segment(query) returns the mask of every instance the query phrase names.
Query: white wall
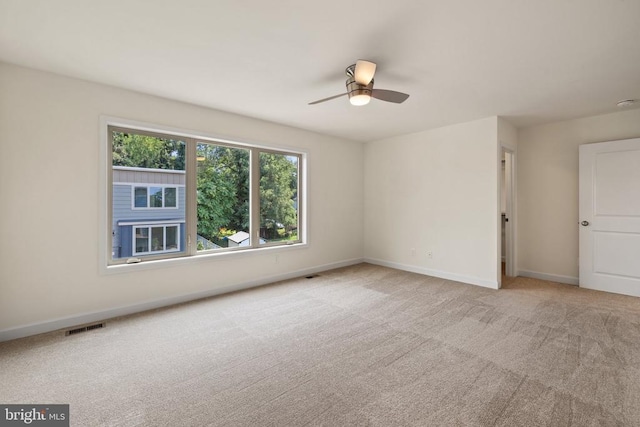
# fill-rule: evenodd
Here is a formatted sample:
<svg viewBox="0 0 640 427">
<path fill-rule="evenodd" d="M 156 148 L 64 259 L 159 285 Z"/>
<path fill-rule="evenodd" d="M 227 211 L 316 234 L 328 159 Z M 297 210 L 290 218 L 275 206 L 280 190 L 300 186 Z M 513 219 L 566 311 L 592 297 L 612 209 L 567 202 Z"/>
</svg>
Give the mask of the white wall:
<svg viewBox="0 0 640 427">
<path fill-rule="evenodd" d="M 371 262 L 494 288 L 498 286 L 499 244 L 499 201 L 498 182 L 500 170 L 497 117 L 485 119 L 365 144 L 365 258 Z M 432 251 L 432 259 L 425 256 L 428 251 Z"/>
<path fill-rule="evenodd" d="M 0 339 L 74 324 L 79 319 L 99 318 L 101 313 L 119 313 L 290 276 L 367 259 L 372 262 L 491 287 L 499 284 L 499 211 L 500 145 L 517 148 L 517 242 L 517 267 L 520 274 L 573 283 L 578 281 L 578 144 L 640 137 L 640 109 L 516 130 L 503 119 L 494 117 L 379 141 L 365 145 L 209 109 L 0 63 Z M 214 134 L 233 139 L 305 149 L 309 154 L 309 248 L 278 253 L 250 253 L 186 264 L 174 263 L 159 269 L 111 275 L 99 275 L 98 239 L 99 123 L 101 114 Z"/>
<path fill-rule="evenodd" d="M 518 132 L 516 128 L 506 119 L 502 117 L 498 117 L 498 138 L 500 145 L 498 148 L 501 152 L 501 147 L 505 147 L 513 151 L 517 151 L 518 136 Z"/>
<path fill-rule="evenodd" d="M 244 284 L 255 284 L 292 274 L 360 261 L 363 254 L 363 148 L 362 144 L 164 99 L 0 63 L 0 202 L 0 334 L 7 338 L 73 324 L 79 319 L 92 320 L 92 313 L 122 313 L 117 308 L 136 306 L 140 308 L 149 307 L 148 302 L 170 302 L 187 295 L 202 295 Z M 173 263 L 160 269 L 100 276 L 98 251 L 99 143 L 99 123 L 101 114 L 203 132 L 240 140 L 302 148 L 308 151 L 309 248 L 280 251 L 277 264 L 274 252 L 219 257 L 192 263 Z"/>
<path fill-rule="evenodd" d="M 580 119 L 553 123 L 520 129 L 518 135 L 517 175 L 518 215 L 518 268 L 521 275 L 578 284 L 578 148 L 579 144 L 640 137 L 640 110 L 636 109 Z"/>
</svg>

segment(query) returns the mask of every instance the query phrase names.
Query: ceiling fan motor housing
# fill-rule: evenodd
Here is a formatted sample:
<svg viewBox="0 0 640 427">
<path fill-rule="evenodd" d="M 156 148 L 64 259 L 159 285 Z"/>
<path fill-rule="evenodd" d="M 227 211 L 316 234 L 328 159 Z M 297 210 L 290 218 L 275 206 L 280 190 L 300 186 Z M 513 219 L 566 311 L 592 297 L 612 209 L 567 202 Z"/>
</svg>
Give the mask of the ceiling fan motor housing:
<svg viewBox="0 0 640 427">
<path fill-rule="evenodd" d="M 352 96 L 361 95 L 366 95 L 371 96 L 373 87 L 373 79 L 368 85 L 364 85 L 358 84 L 351 76 L 346 82 L 346 88 L 350 99 Z"/>
</svg>

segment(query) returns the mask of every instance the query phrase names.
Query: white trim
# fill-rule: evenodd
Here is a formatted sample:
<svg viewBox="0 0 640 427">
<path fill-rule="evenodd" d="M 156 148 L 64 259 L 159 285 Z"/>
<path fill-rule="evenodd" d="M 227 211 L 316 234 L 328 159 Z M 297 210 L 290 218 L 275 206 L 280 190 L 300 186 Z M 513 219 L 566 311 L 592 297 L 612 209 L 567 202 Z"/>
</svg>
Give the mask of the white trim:
<svg viewBox="0 0 640 427">
<path fill-rule="evenodd" d="M 498 289 L 499 285 L 497 281 L 483 279 L 470 276 L 466 276 L 448 272 L 409 265 L 372 258 L 365 257 L 364 261 L 368 263 L 392 268 L 405 271 L 436 277 L 478 286 L 494 289 Z"/>
<path fill-rule="evenodd" d="M 499 160 L 505 154 L 505 162 L 504 167 L 499 167 L 498 182 L 498 224 L 498 256 L 499 260 L 497 274 L 500 285 L 502 281 L 502 272 L 501 263 L 505 261 L 505 274 L 511 277 L 517 275 L 517 181 L 517 152 L 516 148 L 501 141 L 500 140 L 499 151 Z M 505 225 L 505 241 L 504 256 L 502 256 L 502 240 L 501 236 L 502 232 L 502 214 L 505 214 L 508 221 Z M 501 200 L 503 189 L 506 197 L 506 201 L 505 212 L 502 212 Z M 503 187 L 503 173 L 507 181 L 504 190 Z M 510 156 L 507 162 L 507 154 Z"/>
<path fill-rule="evenodd" d="M 268 143 L 249 142 L 233 138 L 219 137 L 206 132 L 175 128 L 108 116 L 100 116 L 99 186 L 99 255 L 98 266 L 100 274 L 106 274 L 114 271 L 112 267 L 122 267 L 122 264 L 115 264 L 111 254 L 112 249 L 112 224 L 109 223 L 112 213 L 107 211 L 111 206 L 111 194 L 114 185 L 122 185 L 122 183 L 114 182 L 109 183 L 109 174 L 113 174 L 109 138 L 109 127 L 167 135 L 177 136 L 185 140 L 185 168 L 189 169 L 188 163 L 191 152 L 195 166 L 195 147 L 199 142 L 245 148 L 253 152 L 265 152 L 298 156 L 298 167 L 299 185 L 297 190 L 298 196 L 298 240 L 294 242 L 275 243 L 267 247 L 304 247 L 308 245 L 308 221 L 306 205 L 308 150 Z M 192 200 L 194 192 L 186 191 L 185 213 L 188 227 L 185 231 L 186 245 L 184 256 L 165 258 L 157 261 L 181 260 L 204 256 L 196 251 L 196 246 L 191 244 L 191 235 L 195 233 L 195 201 Z M 159 267 L 156 262 L 147 261 L 139 264 L 124 264 L 125 268 L 135 265 L 145 264 L 144 269 Z M 175 208 L 134 208 L 134 193 L 132 193 L 132 210 L 163 210 Z M 246 253 L 261 250 L 262 247 L 243 247 L 239 252 Z M 186 173 L 186 180 L 190 179 L 195 180 L 195 174 Z M 169 184 L 170 187 L 178 187 L 178 184 Z M 133 185 L 142 187 L 141 183 L 133 183 Z"/>
<path fill-rule="evenodd" d="M 160 224 L 146 224 L 134 225 L 131 230 L 132 236 L 132 256 L 143 255 L 165 254 L 166 253 L 181 252 L 180 241 L 180 226 L 176 223 L 162 223 Z M 152 228 L 162 228 L 163 232 L 163 248 L 166 248 L 166 231 L 167 227 L 175 227 L 177 230 L 177 237 L 178 247 L 175 249 L 151 250 L 152 232 Z M 149 250 L 141 252 L 137 252 L 136 247 L 137 244 L 136 229 L 147 228 L 148 232 L 147 238 L 148 242 L 147 246 Z"/>
<path fill-rule="evenodd" d="M 98 234 L 97 238 L 98 246 L 98 270 L 99 274 L 104 274 L 107 270 L 109 262 L 112 258 L 113 244 L 112 236 L 113 230 L 113 224 L 110 220 L 111 214 L 107 211 L 112 208 L 109 198 L 112 196 L 113 183 L 110 183 L 109 174 L 113 174 L 109 151 L 109 146 L 108 127 L 110 124 L 109 119 L 105 116 L 100 116 L 98 133 L 99 147 L 97 173 L 98 171 L 98 225 L 97 230 Z"/>
<path fill-rule="evenodd" d="M 180 193 L 177 185 L 171 184 L 156 184 L 140 183 L 136 183 L 131 185 L 131 210 L 175 210 L 179 209 L 179 203 Z M 136 197 L 135 192 L 136 188 L 147 188 L 147 206 L 141 207 L 135 207 L 135 199 Z M 154 187 L 162 189 L 162 202 L 163 206 L 159 207 L 151 207 L 151 198 L 152 194 L 150 189 Z M 175 188 L 176 192 L 176 207 L 168 207 L 164 206 L 166 198 L 165 191 L 168 188 Z M 114 183 L 114 185 L 122 185 L 119 183 Z"/>
<path fill-rule="evenodd" d="M 579 282 L 578 277 L 560 275 L 544 273 L 524 270 L 519 270 L 517 275 L 519 276 L 537 279 L 548 281 L 578 286 Z"/>
<path fill-rule="evenodd" d="M 156 270 L 159 268 L 167 268 L 182 264 L 205 262 L 225 261 L 235 257 L 239 257 L 260 256 L 281 251 L 307 249 L 310 245 L 303 243 L 296 243 L 292 244 L 283 244 L 271 246 L 255 248 L 247 247 L 234 247 L 208 250 L 199 252 L 195 255 L 191 256 L 180 256 L 158 259 L 143 260 L 143 262 L 127 264 L 123 263 L 116 263 L 108 265 L 101 273 L 108 275 L 112 274 L 129 273 L 146 270 Z M 125 258 L 118 258 L 121 260 Z"/>
<path fill-rule="evenodd" d="M 251 148 L 249 156 L 249 175 L 250 179 L 249 210 L 249 234 L 250 238 L 248 247 L 255 249 L 259 247 L 260 235 L 259 231 L 261 226 L 260 221 L 260 186 L 261 174 L 260 151 L 256 148 Z"/>
<path fill-rule="evenodd" d="M 114 182 L 113 185 L 130 186 L 159 186 L 178 187 L 183 188 L 187 185 L 183 184 L 154 184 L 135 182 Z"/>
<path fill-rule="evenodd" d="M 305 155 L 309 152 L 303 148 L 284 145 L 277 145 L 277 143 L 267 143 L 226 135 L 197 130 L 160 125 L 151 123 L 121 118 L 112 116 L 102 115 L 100 117 L 101 123 L 105 124 L 104 130 L 105 138 L 107 133 L 107 127 L 111 126 L 130 129 L 176 136 L 186 138 L 198 139 L 203 142 L 220 143 L 246 147 L 253 147 L 266 149 L 274 151 L 282 151 Z"/>
<path fill-rule="evenodd" d="M 176 170 L 166 169 L 150 168 L 134 167 L 118 166 L 112 166 L 113 169 L 118 170 L 133 171 L 137 171 L 155 173 L 163 173 L 182 174 L 186 174 L 186 170 Z"/>
<path fill-rule="evenodd" d="M 306 154 L 301 154 L 298 167 L 299 185 L 297 194 L 298 220 L 298 228 L 297 232 L 299 241 L 304 244 L 309 244 L 308 212 L 309 212 L 307 204 L 308 197 L 307 194 L 309 186 L 308 187 L 309 166 L 307 156 Z M 302 193 L 300 190 L 302 188 Z"/>
<path fill-rule="evenodd" d="M 71 316 L 0 330 L 0 342 L 68 328 L 78 325 L 90 323 L 173 305 L 245 289 L 247 289 L 330 270 L 363 263 L 362 257 L 306 268 L 290 272 L 272 275 L 249 281 L 189 294 L 152 300 L 136 304 L 111 308 L 93 312 L 83 313 Z"/>
<path fill-rule="evenodd" d="M 517 252 L 518 247 L 517 240 L 518 234 L 517 195 L 517 159 L 518 157 L 517 150 L 507 150 L 511 155 L 511 179 L 510 184 L 511 190 L 510 194 L 511 196 L 510 207 L 511 211 L 507 212 L 509 221 L 507 225 L 509 231 L 506 236 L 507 242 L 507 255 L 510 261 L 506 263 L 506 274 L 510 276 L 517 276 L 518 267 L 517 262 L 518 257 Z"/>
</svg>

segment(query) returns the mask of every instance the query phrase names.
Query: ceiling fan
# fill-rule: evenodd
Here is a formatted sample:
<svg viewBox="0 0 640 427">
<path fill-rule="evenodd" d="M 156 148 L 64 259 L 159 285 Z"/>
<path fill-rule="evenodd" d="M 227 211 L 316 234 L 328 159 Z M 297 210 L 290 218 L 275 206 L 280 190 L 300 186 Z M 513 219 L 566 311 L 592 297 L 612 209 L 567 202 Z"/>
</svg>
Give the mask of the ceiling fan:
<svg viewBox="0 0 640 427">
<path fill-rule="evenodd" d="M 312 102 L 308 105 L 313 105 L 348 95 L 350 103 L 356 106 L 360 106 L 368 104 L 371 98 L 375 98 L 384 101 L 395 103 L 403 103 L 410 95 L 392 90 L 378 89 L 374 89 L 374 76 L 376 68 L 376 64 L 372 62 L 364 60 L 358 60 L 356 63 L 346 68 L 345 72 L 347 76 L 346 85 L 347 92 Z"/>
</svg>

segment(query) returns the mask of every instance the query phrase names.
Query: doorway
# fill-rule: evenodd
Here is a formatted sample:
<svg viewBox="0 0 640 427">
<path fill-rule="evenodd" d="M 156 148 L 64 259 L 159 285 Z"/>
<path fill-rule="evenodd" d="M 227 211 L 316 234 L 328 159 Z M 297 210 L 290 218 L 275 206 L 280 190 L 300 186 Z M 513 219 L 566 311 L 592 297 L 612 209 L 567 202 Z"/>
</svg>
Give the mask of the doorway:
<svg viewBox="0 0 640 427">
<path fill-rule="evenodd" d="M 515 199 L 515 152 L 506 147 L 502 147 L 502 165 L 500 185 L 500 221 L 501 225 L 500 229 L 501 263 L 501 276 L 512 277 L 516 275 L 515 270 Z"/>
</svg>

